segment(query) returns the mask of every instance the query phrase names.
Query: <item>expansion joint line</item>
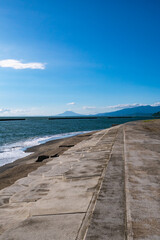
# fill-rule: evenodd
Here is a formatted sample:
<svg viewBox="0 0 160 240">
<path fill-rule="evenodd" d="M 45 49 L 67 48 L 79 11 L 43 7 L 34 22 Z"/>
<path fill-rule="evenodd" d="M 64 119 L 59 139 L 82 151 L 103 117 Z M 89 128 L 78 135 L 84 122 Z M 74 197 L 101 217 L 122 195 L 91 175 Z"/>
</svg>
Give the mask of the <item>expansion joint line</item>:
<svg viewBox="0 0 160 240">
<path fill-rule="evenodd" d="M 124 155 L 123 153 L 124 159 L 124 184 L 125 200 L 125 240 L 133 240 L 133 236 L 132 221 L 130 207 L 130 201 L 129 184 L 129 176 L 127 163 L 126 158 L 126 145 L 125 130 L 125 126 L 123 126 L 124 145 Z"/>
<path fill-rule="evenodd" d="M 89 226 L 89 220 L 93 219 L 92 218 L 92 216 L 96 206 L 97 199 L 99 195 L 103 182 L 103 181 L 108 164 L 107 164 L 104 168 L 100 178 L 97 185 L 99 186 L 97 190 L 93 195 L 91 199 L 86 212 L 79 229 L 78 232 L 77 236 L 75 240 L 85 240 L 86 238 Z M 118 127 L 116 132 L 115 137 L 112 144 L 110 153 L 109 157 L 109 161 L 110 159 L 112 154 L 113 146 L 115 142 L 115 140 L 118 134 L 119 127 Z M 82 237 L 80 234 L 80 231 L 83 230 L 83 226 L 87 221 L 87 226 Z M 108 134 L 109 130 L 103 134 L 97 142 L 96 144 L 106 135 Z M 87 218 L 88 216 L 88 220 Z"/>
<path fill-rule="evenodd" d="M 40 217 L 51 216 L 55 216 L 68 215 L 73 215 L 80 214 L 84 214 L 87 212 L 82 211 L 84 212 L 64 212 L 60 213 L 48 214 L 34 215 L 31 216 L 34 217 Z"/>
</svg>

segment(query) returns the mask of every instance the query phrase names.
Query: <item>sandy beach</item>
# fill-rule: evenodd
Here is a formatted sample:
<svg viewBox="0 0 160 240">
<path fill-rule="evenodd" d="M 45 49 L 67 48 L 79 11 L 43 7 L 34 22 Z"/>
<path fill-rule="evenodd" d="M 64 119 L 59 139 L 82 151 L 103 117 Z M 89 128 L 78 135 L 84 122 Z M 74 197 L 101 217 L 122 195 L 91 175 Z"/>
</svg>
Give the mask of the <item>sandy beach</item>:
<svg viewBox="0 0 160 240">
<path fill-rule="evenodd" d="M 95 131 L 92 132 L 83 134 L 82 134 L 67 138 L 49 141 L 43 144 L 26 149 L 25 153 L 26 152 L 31 153 L 31 154 L 23 158 L 17 160 L 13 162 L 0 167 L 0 190 L 11 185 L 16 181 L 21 178 L 25 177 L 31 172 L 35 170 L 39 167 L 45 164 L 46 164 L 46 162 L 50 161 L 50 157 L 54 158 L 53 157 L 59 156 L 64 153 L 64 152 L 78 143 L 90 137 Z M 42 155 L 48 156 L 49 158 L 44 159 L 42 162 L 36 162 L 39 156 L 43 156 Z"/>
</svg>

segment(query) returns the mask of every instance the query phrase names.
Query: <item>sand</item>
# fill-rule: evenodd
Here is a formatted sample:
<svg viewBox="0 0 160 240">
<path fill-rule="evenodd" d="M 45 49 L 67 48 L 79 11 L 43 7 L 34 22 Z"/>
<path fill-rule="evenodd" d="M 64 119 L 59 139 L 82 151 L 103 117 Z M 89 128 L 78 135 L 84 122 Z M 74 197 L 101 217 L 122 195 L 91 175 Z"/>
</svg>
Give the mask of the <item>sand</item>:
<svg viewBox="0 0 160 240">
<path fill-rule="evenodd" d="M 7 164 L 1 167 L 0 168 L 0 190 L 11 185 L 16 181 L 21 178 L 25 177 L 31 172 L 35 170 L 39 167 L 43 165 L 47 162 L 50 161 L 50 158 L 45 159 L 41 162 L 35 162 L 38 158 L 38 156 L 45 155 L 49 156 L 49 157 L 56 155 L 60 156 L 63 153 L 68 149 L 80 142 L 90 137 L 94 132 L 89 132 L 91 133 L 87 133 L 67 138 L 57 140 L 53 140 L 43 144 L 29 148 L 25 151 L 31 154 L 23 158 L 17 160 L 12 163 Z"/>
</svg>

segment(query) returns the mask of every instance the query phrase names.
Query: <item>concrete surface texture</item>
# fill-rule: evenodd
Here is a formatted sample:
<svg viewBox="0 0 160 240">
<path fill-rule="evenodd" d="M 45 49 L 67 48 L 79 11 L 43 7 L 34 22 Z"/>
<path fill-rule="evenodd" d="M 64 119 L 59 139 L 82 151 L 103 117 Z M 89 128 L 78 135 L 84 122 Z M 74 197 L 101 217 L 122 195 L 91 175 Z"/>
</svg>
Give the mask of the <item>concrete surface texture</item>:
<svg viewBox="0 0 160 240">
<path fill-rule="evenodd" d="M 104 240 L 108 240 L 112 239 L 117 240 L 125 239 L 130 240 L 134 239 L 139 240 L 160 240 L 160 197 L 159 193 L 160 173 L 159 165 L 160 157 L 160 120 L 146 122 L 142 121 L 129 123 L 100 131 L 95 133 L 86 140 L 84 140 L 68 150 L 60 156 L 51 160 L 36 170 L 28 174 L 28 176 L 20 179 L 10 186 L 0 191 L 0 239 L 7 240 L 24 240 L 28 239 L 41 240 Z"/>
</svg>

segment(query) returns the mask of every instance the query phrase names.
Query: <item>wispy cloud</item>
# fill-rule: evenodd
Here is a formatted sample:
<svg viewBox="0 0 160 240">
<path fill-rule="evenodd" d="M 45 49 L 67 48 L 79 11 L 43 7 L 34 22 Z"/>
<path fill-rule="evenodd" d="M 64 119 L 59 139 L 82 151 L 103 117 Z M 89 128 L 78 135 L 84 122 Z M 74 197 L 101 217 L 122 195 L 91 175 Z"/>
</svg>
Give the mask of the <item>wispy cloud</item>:
<svg viewBox="0 0 160 240">
<path fill-rule="evenodd" d="M 45 65 L 44 63 L 34 62 L 26 63 L 22 63 L 21 61 L 13 59 L 6 59 L 4 60 L 0 60 L 0 67 L 5 68 L 21 69 L 45 69 Z"/>
<path fill-rule="evenodd" d="M 25 115 L 29 112 L 27 110 L 19 109 L 9 109 L 1 108 L 0 111 L 0 116 L 16 116 L 21 115 Z"/>
<path fill-rule="evenodd" d="M 118 109 L 131 108 L 135 107 L 146 106 L 150 104 L 144 104 L 134 103 L 132 104 L 121 104 L 110 106 L 105 107 L 105 108 L 112 109 Z M 155 103 L 149 105 L 154 107 L 155 106 L 160 106 L 160 102 L 157 102 Z"/>
<path fill-rule="evenodd" d="M 134 104 L 122 104 L 107 106 L 102 106 L 98 107 L 92 106 L 83 106 L 82 109 L 89 111 L 96 110 L 98 112 L 105 112 L 105 111 L 107 112 L 119 110 L 127 108 L 133 108 L 135 107 L 146 106 L 150 104 L 132 103 Z M 160 106 L 160 102 L 157 102 L 149 105 L 154 107 L 156 106 Z"/>
<path fill-rule="evenodd" d="M 3 113 L 1 114 L 6 113 L 10 112 L 10 110 L 8 109 L 0 109 L 0 114 Z"/>
<path fill-rule="evenodd" d="M 121 104 L 110 106 L 105 107 L 105 108 L 112 109 L 116 109 L 129 108 L 137 107 L 141 106 L 145 106 L 148 104 L 143 104 L 135 103 L 133 104 Z"/>
<path fill-rule="evenodd" d="M 93 106 L 92 106 L 83 106 L 82 108 L 85 110 L 92 110 L 97 108 Z"/>
<path fill-rule="evenodd" d="M 157 102 L 151 105 L 152 106 L 160 106 L 160 102 Z"/>
<path fill-rule="evenodd" d="M 69 102 L 71 103 L 67 103 L 67 105 L 75 105 L 75 102 Z"/>
</svg>

